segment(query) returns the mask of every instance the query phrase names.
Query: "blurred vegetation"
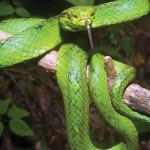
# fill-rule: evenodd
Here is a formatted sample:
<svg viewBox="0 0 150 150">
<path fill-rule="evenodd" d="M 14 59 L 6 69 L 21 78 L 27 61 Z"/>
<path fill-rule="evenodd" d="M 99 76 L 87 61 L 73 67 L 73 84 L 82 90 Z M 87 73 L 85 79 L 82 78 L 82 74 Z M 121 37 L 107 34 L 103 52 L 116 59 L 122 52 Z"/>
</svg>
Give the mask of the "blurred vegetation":
<svg viewBox="0 0 150 150">
<path fill-rule="evenodd" d="M 0 135 L 1 137 L 4 131 L 5 127 L 5 124 L 7 129 L 8 124 L 10 129 L 14 134 L 18 135 L 23 136 L 33 136 L 34 134 L 30 127 L 28 125 L 24 120 L 21 119 L 30 115 L 29 114 L 26 110 L 25 110 L 21 108 L 14 106 L 10 107 L 11 100 L 9 99 L 4 99 L 6 100 L 1 100 L 0 103 Z"/>
<path fill-rule="evenodd" d="M 48 149 L 55 150 L 68 150 L 69 148 L 67 141 L 65 126 L 65 121 L 62 97 L 56 81 L 55 75 L 51 74 L 47 74 L 44 70 L 37 66 L 37 60 L 33 60 L 28 63 L 24 63 L 10 68 L 0 70 L 0 100 L 10 99 L 12 106 L 22 109 L 30 113 L 30 115 L 26 117 L 26 121 L 34 132 L 34 136 L 23 137 L 15 134 L 9 128 L 9 124 L 5 122 L 4 126 L 0 124 L 0 131 L 1 135 L 0 142 L 0 150 L 23 150 L 40 149 L 44 150 Z M 102 52 L 103 54 L 110 55 L 114 58 L 128 64 L 133 65 L 137 68 L 137 79 L 135 82 L 150 90 L 150 14 L 135 21 L 108 27 L 101 28 L 93 31 L 94 42 L 97 50 Z M 0 20 L 14 18 L 28 17 L 41 18 L 48 18 L 57 15 L 65 9 L 74 5 L 89 5 L 98 4 L 99 0 L 57 0 L 25 0 L 27 1 L 19 0 L 0 0 Z M 117 135 L 102 121 L 97 113 L 93 104 L 91 104 L 90 115 L 91 136 L 95 144 L 104 147 L 113 145 L 117 139 Z M 140 150 L 150 150 L 150 138 L 149 133 L 140 135 Z M 77 40 L 81 41 L 80 33 L 77 33 Z M 108 2 L 108 0 L 101 0 L 100 3 Z M 87 37 L 86 33 L 83 33 L 83 38 Z"/>
</svg>

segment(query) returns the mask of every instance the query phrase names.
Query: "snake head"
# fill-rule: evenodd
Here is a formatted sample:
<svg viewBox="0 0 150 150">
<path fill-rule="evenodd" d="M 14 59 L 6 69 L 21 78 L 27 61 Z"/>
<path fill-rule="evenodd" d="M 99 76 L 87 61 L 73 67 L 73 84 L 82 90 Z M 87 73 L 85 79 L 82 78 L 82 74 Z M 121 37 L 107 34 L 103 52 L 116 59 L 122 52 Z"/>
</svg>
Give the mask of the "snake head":
<svg viewBox="0 0 150 150">
<path fill-rule="evenodd" d="M 91 24 L 94 16 L 94 8 L 91 6 L 74 6 L 76 7 L 72 7 L 62 12 L 59 17 L 59 24 L 63 29 L 71 31 L 76 31 L 85 30 L 86 28 L 85 23 L 85 19 L 87 19 L 89 24 Z"/>
</svg>

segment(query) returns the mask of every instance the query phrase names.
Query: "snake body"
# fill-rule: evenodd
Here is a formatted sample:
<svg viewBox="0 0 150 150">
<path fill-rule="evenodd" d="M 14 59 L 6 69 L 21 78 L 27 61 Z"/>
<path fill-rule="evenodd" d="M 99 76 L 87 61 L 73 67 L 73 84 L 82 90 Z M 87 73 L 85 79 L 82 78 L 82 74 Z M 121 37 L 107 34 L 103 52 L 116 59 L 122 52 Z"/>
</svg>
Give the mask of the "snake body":
<svg viewBox="0 0 150 150">
<path fill-rule="evenodd" d="M 73 7 L 71 10 L 70 8 L 64 11 L 60 14 L 60 22 L 59 22 L 62 28 L 63 28 L 66 30 L 73 31 L 84 30 L 85 28 L 85 23 L 84 18 L 87 18 L 92 28 L 102 27 L 103 26 L 110 25 L 118 23 L 126 22 L 131 20 L 136 19 L 148 13 L 150 9 L 150 7 L 149 0 L 117 0 L 115 1 L 98 5 L 94 6 L 86 6 L 88 7 L 83 6 L 79 6 Z"/>
<path fill-rule="evenodd" d="M 48 19 L 17 19 L 0 22 L 0 67 L 6 67 L 26 61 L 39 56 L 51 50 L 57 46 L 61 45 L 64 40 L 60 27 L 65 30 L 74 31 L 85 30 L 85 18 L 87 19 L 93 29 L 94 28 L 129 21 L 141 17 L 149 12 L 149 0 L 117 0 L 115 1 L 95 6 L 79 6 L 70 8 L 64 11 L 58 16 Z M 78 47 L 72 44 L 65 44 L 67 45 L 62 45 L 59 51 L 57 69 L 57 79 L 63 95 L 65 107 L 67 128 L 70 146 L 72 150 L 99 150 L 91 142 L 89 134 L 89 106 L 88 89 L 85 72 L 86 72 L 87 56 L 85 52 Z M 99 54 L 92 57 L 90 68 L 90 74 L 89 83 L 90 91 L 94 99 L 94 101 L 102 117 L 121 135 L 122 141 L 110 149 L 117 150 L 136 150 L 137 148 L 138 139 L 137 132 L 134 125 L 130 120 L 123 116 L 118 114 L 114 109 L 110 101 L 112 99 L 114 102 L 122 100 L 123 91 L 127 84 L 134 77 L 134 73 L 133 69 L 127 71 L 121 71 L 123 67 L 116 62 L 115 65 L 119 73 L 112 90 L 111 99 L 109 95 L 106 80 L 106 75 L 103 66 L 103 57 Z M 149 122 L 150 118 L 129 110 L 129 112 L 125 114 L 130 117 L 139 118 L 143 121 Z M 124 105 L 119 102 L 120 108 L 124 108 Z M 3 38 L 4 35 L 9 37 L 7 39 Z M 106 110 L 109 108 L 112 112 Z M 125 79 L 128 75 L 128 80 Z M 121 77 L 125 78 L 123 81 Z M 117 109 L 119 107 L 117 103 Z M 124 115 L 124 109 L 122 113 Z"/>
<path fill-rule="evenodd" d="M 106 87 L 108 89 L 107 77 L 106 72 L 104 68 L 104 56 L 100 54 L 95 54 L 92 58 L 90 65 L 89 76 L 89 86 L 91 94 L 98 110 L 101 115 L 106 122 L 117 132 L 122 136 L 122 143 L 118 146 L 120 146 L 119 149 L 133 149 L 131 150 L 137 149 L 137 147 L 138 137 L 136 129 L 133 123 L 127 118 L 117 113 L 112 105 L 110 96 L 108 90 L 105 90 Z M 105 112 L 109 110 L 110 114 Z M 102 86 L 103 88 L 100 87 Z M 123 147 L 122 145 L 123 143 Z"/>
<path fill-rule="evenodd" d="M 1 55 L 0 60 L 0 67 L 5 67 L 13 65 L 39 56 L 47 52 L 47 51 L 52 49 L 58 45 L 62 43 L 63 39 L 61 35 L 60 29 L 58 23 L 58 19 L 59 18 L 56 17 L 45 20 L 32 21 L 34 25 L 29 28 L 25 28 L 25 26 L 23 31 L 18 33 L 14 33 L 12 37 L 9 37 L 8 39 L 0 41 L 0 51 Z M 17 27 L 20 29 L 19 26 L 30 23 L 30 18 L 29 20 L 24 19 L 22 22 L 16 21 L 20 23 L 18 25 L 16 28 L 15 26 L 16 18 L 15 20 L 11 20 L 13 30 L 17 29 L 16 30 L 16 32 L 18 31 Z M 0 30 L 9 34 L 11 34 L 11 33 L 7 31 L 9 26 L 9 21 L 2 21 L 0 25 Z"/>
<path fill-rule="evenodd" d="M 1 34 L 5 33 L 10 34 L 10 37 L 5 40 L 1 40 L 0 45 L 0 50 L 1 54 L 0 58 L 0 68 L 5 67 L 20 63 L 21 62 L 32 59 L 41 55 L 51 50 L 57 46 L 62 43 L 63 39 L 60 31 L 59 24 L 64 30 L 76 31 L 85 29 L 85 23 L 84 19 L 87 18 L 93 29 L 94 28 L 104 26 L 112 24 L 120 23 L 131 20 L 136 19 L 148 13 L 149 11 L 149 0 L 118 0 L 116 1 L 98 5 L 94 7 L 92 6 L 79 6 L 70 8 L 64 11 L 58 16 L 48 19 L 21 19 L 23 20 L 18 19 L 14 19 L 6 21 L 2 21 L 0 24 L 0 32 Z"/>
<path fill-rule="evenodd" d="M 68 139 L 72 150 L 99 150 L 99 148 L 96 148 L 92 143 L 90 139 L 89 132 L 89 114 L 89 99 L 87 82 L 83 82 L 83 80 L 86 81 L 86 75 L 87 55 L 82 49 L 75 45 L 71 44 L 65 44 L 60 48 L 58 56 L 57 71 L 57 80 L 62 91 L 65 106 L 66 118 L 66 123 L 68 134 Z M 115 129 L 122 137 L 122 142 L 109 149 L 120 150 L 125 150 L 130 149 L 135 150 L 137 149 L 138 137 L 136 129 L 132 122 L 128 119 L 120 115 L 116 112 L 112 106 L 110 97 L 107 89 L 108 89 L 107 84 L 107 77 L 105 71 L 103 67 L 103 62 L 104 60 L 102 55 L 98 55 L 93 56 L 91 61 L 89 74 L 89 80 L 90 90 L 100 114 L 102 115 L 105 121 Z M 130 127 L 129 131 L 126 126 Z M 106 112 L 109 110 L 111 113 Z M 64 70 L 64 66 L 67 68 Z M 102 84 L 103 88 L 100 88 Z"/>
</svg>

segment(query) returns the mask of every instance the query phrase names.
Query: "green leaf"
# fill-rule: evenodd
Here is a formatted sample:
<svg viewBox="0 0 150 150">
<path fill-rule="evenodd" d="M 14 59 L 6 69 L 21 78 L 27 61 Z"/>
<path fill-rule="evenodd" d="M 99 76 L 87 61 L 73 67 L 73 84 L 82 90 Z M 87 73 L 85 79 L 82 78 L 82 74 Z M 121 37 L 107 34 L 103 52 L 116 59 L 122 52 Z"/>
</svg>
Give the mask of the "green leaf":
<svg viewBox="0 0 150 150">
<path fill-rule="evenodd" d="M 133 46 L 133 38 L 129 36 L 124 36 L 121 42 L 121 44 L 123 48 L 126 53 L 127 54 L 131 54 Z"/>
<path fill-rule="evenodd" d="M 11 4 L 5 1 L 2 1 L 0 4 L 0 16 L 5 16 L 14 14 L 14 9 Z"/>
<path fill-rule="evenodd" d="M 20 6 L 18 7 L 26 5 L 27 1 L 21 0 L 13 0 L 13 4 L 16 6 Z"/>
<path fill-rule="evenodd" d="M 30 115 L 29 112 L 28 112 L 25 110 L 21 108 L 15 107 L 13 107 L 9 109 L 7 115 L 8 117 L 13 118 L 22 118 Z"/>
<path fill-rule="evenodd" d="M 4 99 L 6 100 L 1 100 L 0 103 L 0 115 L 4 115 L 8 110 L 8 108 L 10 104 L 11 100 L 9 99 Z"/>
<path fill-rule="evenodd" d="M 109 35 L 109 39 L 112 44 L 117 45 L 118 43 L 117 37 L 115 33 L 113 33 Z"/>
<path fill-rule="evenodd" d="M 46 140 L 44 136 L 42 136 L 40 143 L 40 150 L 47 150 Z"/>
<path fill-rule="evenodd" d="M 114 27 L 110 27 L 109 29 L 108 27 L 108 35 L 109 39 L 112 44 L 117 45 L 118 43 L 118 36 L 117 38 L 118 32 L 118 28 Z"/>
<path fill-rule="evenodd" d="M 13 133 L 17 135 L 24 136 L 33 136 L 34 134 L 32 130 L 26 122 L 20 119 L 11 119 L 9 123 L 10 128 Z"/>
<path fill-rule="evenodd" d="M 0 137 L 2 135 L 4 128 L 4 126 L 2 122 L 0 120 Z"/>
<path fill-rule="evenodd" d="M 67 0 L 67 1 L 76 6 L 79 5 L 86 6 L 90 6 L 94 5 L 94 1 L 96 0 Z"/>
<path fill-rule="evenodd" d="M 21 17 L 31 17 L 31 15 L 28 10 L 22 7 L 20 7 L 15 10 L 16 14 L 20 16 Z"/>
</svg>

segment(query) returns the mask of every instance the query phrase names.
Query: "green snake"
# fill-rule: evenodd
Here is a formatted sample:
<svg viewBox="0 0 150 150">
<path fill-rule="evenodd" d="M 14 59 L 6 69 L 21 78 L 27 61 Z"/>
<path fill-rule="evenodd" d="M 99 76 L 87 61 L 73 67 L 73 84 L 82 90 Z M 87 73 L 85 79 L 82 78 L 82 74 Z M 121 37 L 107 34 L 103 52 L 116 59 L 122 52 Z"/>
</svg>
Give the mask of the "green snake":
<svg viewBox="0 0 150 150">
<path fill-rule="evenodd" d="M 65 106 L 66 118 L 68 135 L 68 139 L 72 150 L 99 150 L 99 148 L 96 148 L 92 143 L 90 139 L 89 132 L 89 115 L 85 115 L 89 113 L 89 101 L 88 88 L 86 80 L 86 75 L 87 55 L 82 49 L 75 45 L 71 44 L 67 44 L 62 46 L 59 51 L 58 57 L 57 72 L 57 77 L 59 85 L 62 90 L 63 97 Z M 89 85 L 91 93 L 94 99 L 94 101 L 100 113 L 104 120 L 122 136 L 122 142 L 109 149 L 120 150 L 130 150 L 128 149 L 137 150 L 138 137 L 136 129 L 132 122 L 127 118 L 120 115 L 116 112 L 112 106 L 110 97 L 108 92 L 107 82 L 107 77 L 105 71 L 103 67 L 103 62 L 104 60 L 102 55 L 97 54 L 92 57 L 90 66 L 89 77 Z M 100 88 L 102 84 L 103 88 Z M 66 69 L 62 68 L 65 66 Z M 86 82 L 81 82 L 83 80 Z"/>
<path fill-rule="evenodd" d="M 57 69 L 57 79 L 63 95 L 66 115 L 66 123 L 69 141 L 72 150 L 94 150 L 98 149 L 91 142 L 89 134 L 89 123 L 88 119 L 89 115 L 89 109 L 88 86 L 94 101 L 99 112 L 103 118 L 121 137 L 121 142 L 110 149 L 119 150 L 133 150 L 137 149 L 138 141 L 138 137 L 136 129 L 133 123 L 127 118 L 121 115 L 126 115 L 127 117 L 150 123 L 150 118 L 133 111 L 126 106 L 121 102 L 124 89 L 129 82 L 134 78 L 135 73 L 133 68 L 123 65 L 118 62 L 114 61 L 116 71 L 118 68 L 118 76 L 114 84 L 111 95 L 108 94 L 107 80 L 104 68 L 103 67 L 103 56 L 99 54 L 95 54 L 92 58 L 90 67 L 88 84 L 86 81 L 85 71 L 87 63 L 87 55 L 82 49 L 72 43 L 63 45 L 62 45 L 59 51 Z M 148 13 L 150 9 L 149 2 L 148 0 L 117 0 L 115 1 L 95 6 L 78 6 L 67 9 L 57 16 L 49 19 L 17 19 L 5 20 L 0 23 L 0 68 L 7 67 L 35 58 L 44 54 L 56 47 L 59 47 L 65 40 L 62 30 L 76 31 L 85 30 L 85 17 L 88 21 L 92 28 L 96 28 L 108 25 L 126 22 L 140 17 Z M 115 111 L 110 101 L 111 99 L 114 103 L 115 109 L 119 109 L 120 115 Z M 111 109 L 111 113 L 106 109 Z"/>
</svg>

